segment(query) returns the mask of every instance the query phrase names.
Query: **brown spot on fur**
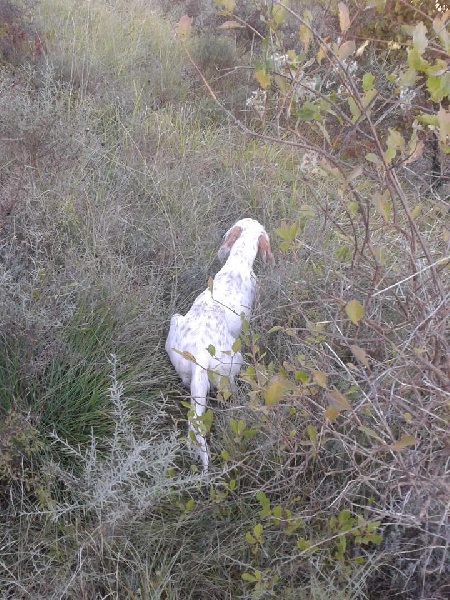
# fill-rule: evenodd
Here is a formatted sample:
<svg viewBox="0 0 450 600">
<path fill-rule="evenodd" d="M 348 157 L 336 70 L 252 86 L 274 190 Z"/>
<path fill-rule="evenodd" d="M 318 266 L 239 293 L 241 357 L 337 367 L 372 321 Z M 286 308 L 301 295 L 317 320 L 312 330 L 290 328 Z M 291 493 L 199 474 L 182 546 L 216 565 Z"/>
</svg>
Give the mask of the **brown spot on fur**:
<svg viewBox="0 0 450 600">
<path fill-rule="evenodd" d="M 242 232 L 242 228 L 238 226 L 234 226 L 228 233 L 219 249 L 218 253 L 219 259 L 223 261 L 228 257 L 231 248 L 237 239 L 238 239 Z"/>
<path fill-rule="evenodd" d="M 265 263 L 270 262 L 268 263 L 274 264 L 274 258 L 271 249 L 270 242 L 268 237 L 264 232 L 259 236 L 258 243 L 258 252 L 261 257 Z"/>
</svg>

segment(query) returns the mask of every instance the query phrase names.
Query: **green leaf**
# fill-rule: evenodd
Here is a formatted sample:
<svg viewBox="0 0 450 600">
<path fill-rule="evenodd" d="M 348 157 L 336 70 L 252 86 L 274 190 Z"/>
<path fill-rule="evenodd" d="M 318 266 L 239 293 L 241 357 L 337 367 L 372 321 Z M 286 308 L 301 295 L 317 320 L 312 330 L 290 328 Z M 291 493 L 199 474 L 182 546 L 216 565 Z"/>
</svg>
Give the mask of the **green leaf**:
<svg viewBox="0 0 450 600">
<path fill-rule="evenodd" d="M 428 61 L 424 60 L 415 48 L 413 48 L 408 50 L 408 60 L 407 58 L 408 65 L 412 70 L 426 72 L 429 67 Z"/>
<path fill-rule="evenodd" d="M 286 241 L 291 242 L 295 241 L 298 232 L 299 226 L 299 223 L 285 224 L 278 228 L 274 230 L 280 237 Z"/>
<path fill-rule="evenodd" d="M 311 544 L 309 541 L 301 537 L 297 539 L 297 546 L 300 551 L 304 551 L 310 548 Z"/>
<path fill-rule="evenodd" d="M 260 503 L 262 508 L 259 512 L 260 518 L 265 518 L 271 515 L 270 501 L 269 499 L 263 491 L 258 491 L 256 495 L 256 497 Z"/>
<path fill-rule="evenodd" d="M 438 116 L 434 115 L 426 114 L 421 114 L 416 117 L 417 122 L 424 123 L 424 124 L 434 126 L 439 126 Z"/>
<path fill-rule="evenodd" d="M 433 102 L 441 102 L 446 97 L 450 97 L 450 73 L 446 73 L 438 76 L 430 75 L 427 78 L 427 84 L 426 82 L 427 89 Z"/>
<path fill-rule="evenodd" d="M 253 535 L 249 532 L 247 532 L 245 538 L 248 544 L 253 545 L 254 545 L 258 542 L 257 541 Z"/>
<path fill-rule="evenodd" d="M 363 76 L 362 81 L 363 85 L 363 89 L 366 93 L 367 92 L 371 89 L 372 89 L 375 78 L 374 75 L 369 72 L 366 72 Z"/>
<path fill-rule="evenodd" d="M 301 371 L 297 370 L 294 375 L 296 383 L 297 382 L 305 383 L 307 382 L 309 378 L 307 374 Z"/>
<path fill-rule="evenodd" d="M 318 109 L 317 105 L 309 101 L 306 101 L 297 109 L 295 113 L 297 117 L 303 121 L 311 121 L 315 120 L 319 121 L 322 118 Z"/>
<path fill-rule="evenodd" d="M 375 164 L 381 164 L 381 160 L 380 159 L 376 154 L 372 153 L 368 153 L 365 155 L 365 159 L 369 162 Z"/>
<path fill-rule="evenodd" d="M 237 338 L 234 342 L 232 346 L 232 351 L 235 353 L 239 352 L 241 348 L 241 339 L 239 338 Z"/>
<path fill-rule="evenodd" d="M 357 324 L 361 320 L 365 313 L 364 307 L 363 307 L 358 300 L 354 299 L 348 302 L 345 307 L 345 311 L 348 317 L 352 323 Z"/>
<path fill-rule="evenodd" d="M 268 334 L 276 332 L 282 329 L 282 327 L 278 325 L 277 326 L 273 326 L 272 328 L 268 330 Z"/>
<path fill-rule="evenodd" d="M 416 70 L 412 68 L 408 68 L 400 77 L 398 84 L 400 88 L 413 86 L 416 83 L 418 75 Z"/>
<path fill-rule="evenodd" d="M 259 523 L 255 525 L 253 529 L 253 535 L 255 539 L 259 543 L 263 542 L 262 541 L 262 539 L 263 527 L 261 523 Z"/>
<path fill-rule="evenodd" d="M 427 33 L 427 29 L 423 23 L 424 22 L 419 22 L 416 26 L 413 31 L 413 44 L 414 48 L 420 56 L 424 53 L 428 45 Z"/>
<path fill-rule="evenodd" d="M 255 576 L 248 572 L 244 572 L 241 576 L 241 578 L 245 581 L 249 581 L 247 582 L 254 583 L 258 581 L 258 580 Z"/>
<path fill-rule="evenodd" d="M 216 352 L 214 345 L 210 344 L 207 348 L 208 353 L 213 357 L 215 356 Z"/>
</svg>

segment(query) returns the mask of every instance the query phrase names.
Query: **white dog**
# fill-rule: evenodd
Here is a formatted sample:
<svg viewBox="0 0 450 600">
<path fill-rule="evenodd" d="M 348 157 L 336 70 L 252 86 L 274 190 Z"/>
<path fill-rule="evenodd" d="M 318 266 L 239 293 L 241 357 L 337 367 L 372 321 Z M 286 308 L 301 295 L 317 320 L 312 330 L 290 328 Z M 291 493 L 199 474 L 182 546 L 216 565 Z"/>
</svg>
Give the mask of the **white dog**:
<svg viewBox="0 0 450 600">
<path fill-rule="evenodd" d="M 219 258 L 225 263 L 214 279 L 212 289 L 206 289 L 197 297 L 188 313 L 184 316 L 176 314 L 172 317 L 165 348 L 175 369 L 186 386 L 190 386 L 192 408 L 196 418 L 189 421 L 189 434 L 193 430 L 196 440 L 198 449 L 196 453 L 202 462 L 203 472 L 207 473 L 209 464 L 208 450 L 205 438 L 201 430 L 201 423 L 198 418 L 204 414 L 211 382 L 217 387 L 222 377 L 228 378 L 231 389 L 243 363 L 243 358 L 240 352 L 233 352 L 232 347 L 241 330 L 243 317 L 249 320 L 256 290 L 256 279 L 252 267 L 258 253 L 265 262 L 273 260 L 269 238 L 263 226 L 254 219 L 247 218 L 238 221 L 225 235 L 218 253 Z"/>
</svg>

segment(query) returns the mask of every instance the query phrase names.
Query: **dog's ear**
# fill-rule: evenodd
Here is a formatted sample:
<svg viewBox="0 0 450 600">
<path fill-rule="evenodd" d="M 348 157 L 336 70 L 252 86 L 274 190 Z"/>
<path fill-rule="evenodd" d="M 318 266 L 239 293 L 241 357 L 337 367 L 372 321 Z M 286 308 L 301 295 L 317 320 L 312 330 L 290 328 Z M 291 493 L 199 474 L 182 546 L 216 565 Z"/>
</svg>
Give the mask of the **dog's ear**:
<svg viewBox="0 0 450 600">
<path fill-rule="evenodd" d="M 233 226 L 224 236 L 222 244 L 218 251 L 218 256 L 221 262 L 225 262 L 229 255 L 231 248 L 237 239 L 238 239 L 242 232 L 242 228 L 238 226 Z"/>
<path fill-rule="evenodd" d="M 265 232 L 260 234 L 258 241 L 258 252 L 259 256 L 263 259 L 264 263 L 274 264 L 274 258 L 271 250 L 270 241 L 268 236 Z"/>
</svg>

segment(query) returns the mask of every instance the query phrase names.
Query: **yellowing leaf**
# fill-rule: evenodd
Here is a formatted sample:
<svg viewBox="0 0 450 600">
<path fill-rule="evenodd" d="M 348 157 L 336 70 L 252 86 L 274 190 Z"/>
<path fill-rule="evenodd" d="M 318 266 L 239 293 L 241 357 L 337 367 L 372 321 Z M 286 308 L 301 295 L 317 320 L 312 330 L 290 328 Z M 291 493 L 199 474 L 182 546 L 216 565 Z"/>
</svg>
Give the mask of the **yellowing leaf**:
<svg viewBox="0 0 450 600">
<path fill-rule="evenodd" d="M 411 216 L 414 220 L 415 219 L 421 214 L 422 210 L 422 204 L 418 203 L 412 210 L 411 212 Z"/>
<path fill-rule="evenodd" d="M 375 88 L 373 88 L 366 91 L 361 100 L 363 107 L 366 108 L 372 103 L 373 99 L 377 96 L 378 92 Z"/>
<path fill-rule="evenodd" d="M 424 148 L 425 144 L 424 140 L 416 140 L 414 145 L 410 144 L 408 148 L 409 154 L 404 164 L 406 165 L 414 162 L 420 158 L 423 153 Z"/>
<path fill-rule="evenodd" d="M 384 155 L 387 162 L 390 163 L 396 155 L 397 151 L 403 152 L 405 148 L 405 141 L 403 137 L 400 132 L 395 129 L 389 128 L 389 134 L 387 140 L 387 149 Z"/>
<path fill-rule="evenodd" d="M 447 30 L 445 19 L 444 20 L 445 14 L 442 18 L 436 17 L 433 21 L 433 28 L 435 32 L 439 37 L 445 49 L 448 51 L 450 47 L 450 37 L 448 29 Z M 450 10 L 446 12 L 450 15 Z"/>
<path fill-rule="evenodd" d="M 316 442 L 318 436 L 317 431 L 315 427 L 311 425 L 308 425 L 306 428 L 307 432 L 309 437 L 312 442 Z"/>
<path fill-rule="evenodd" d="M 246 28 L 244 27 L 246 26 L 241 24 L 236 21 L 226 21 L 216 28 L 221 29 L 227 30 L 239 28 Z"/>
<path fill-rule="evenodd" d="M 280 25 L 284 22 L 286 13 L 286 11 L 285 7 L 278 4 L 275 4 L 272 9 L 271 14 L 273 20 L 276 25 Z"/>
<path fill-rule="evenodd" d="M 190 33 L 193 19 L 187 15 L 183 15 L 180 19 L 178 25 L 178 34 L 183 41 L 186 40 Z"/>
<path fill-rule="evenodd" d="M 349 28 L 351 23 L 350 22 L 349 12 L 348 8 L 343 2 L 339 2 L 338 6 L 339 14 L 340 28 L 342 33 L 345 33 Z"/>
<path fill-rule="evenodd" d="M 358 300 L 354 299 L 348 302 L 345 307 L 345 311 L 348 317 L 352 323 L 357 324 L 361 320 L 365 313 L 365 310 Z"/>
<path fill-rule="evenodd" d="M 352 40 L 348 40 L 350 41 L 345 42 L 336 50 L 336 54 L 337 58 L 341 61 L 345 61 L 345 59 L 355 52 L 356 46 L 354 41 Z"/>
<path fill-rule="evenodd" d="M 286 384 L 281 379 L 277 379 L 273 381 L 263 393 L 264 400 L 266 405 L 269 406 L 277 403 L 281 401 L 283 397 L 286 390 Z"/>
<path fill-rule="evenodd" d="M 270 75 L 263 69 L 259 69 L 254 72 L 254 78 L 259 84 L 261 88 L 266 89 L 270 84 Z"/>
<path fill-rule="evenodd" d="M 313 381 L 319 385 L 321 387 L 326 388 L 327 386 L 327 378 L 326 374 L 321 371 L 315 370 L 312 373 Z"/>
<path fill-rule="evenodd" d="M 369 366 L 369 362 L 366 351 L 362 348 L 356 345 L 352 344 L 351 346 L 350 344 L 350 349 L 353 354 L 361 364 L 368 368 Z"/>
<path fill-rule="evenodd" d="M 324 44 L 320 44 L 319 51 L 317 52 L 316 59 L 317 63 L 320 64 L 325 56 L 327 55 L 328 51 L 325 45 Z"/>
<path fill-rule="evenodd" d="M 325 411 L 324 414 L 326 419 L 332 422 L 336 420 L 339 415 L 339 411 L 330 406 L 328 406 Z"/>
<path fill-rule="evenodd" d="M 391 206 L 389 200 L 389 192 L 390 191 L 386 190 L 382 193 L 377 192 L 373 197 L 373 201 L 376 209 L 378 213 L 382 216 L 384 221 L 387 222 L 389 221 L 391 210 Z"/>
<path fill-rule="evenodd" d="M 357 57 L 361 56 L 364 52 L 366 48 L 369 44 L 369 40 L 366 40 L 356 51 L 356 55 Z"/>
<path fill-rule="evenodd" d="M 384 444 L 384 442 L 382 438 L 372 429 L 362 425 L 358 427 L 359 430 L 369 436 L 375 439 L 379 442 L 383 444 Z"/>
<path fill-rule="evenodd" d="M 190 362 L 196 363 L 196 359 L 194 355 L 188 351 L 183 351 L 179 352 L 183 358 Z"/>
<path fill-rule="evenodd" d="M 355 122 L 357 121 L 361 114 L 361 110 L 360 109 L 357 105 L 353 97 L 349 96 L 347 100 L 349 105 L 350 110 L 352 114 L 352 121 Z"/>
<path fill-rule="evenodd" d="M 348 401 L 346 397 L 342 393 L 337 390 L 330 390 L 328 393 L 328 398 L 330 402 L 330 406 L 336 410 L 340 412 L 344 410 L 351 410 L 351 406 Z"/>
<path fill-rule="evenodd" d="M 303 17 L 303 22 L 300 26 L 299 31 L 299 38 L 303 45 L 304 52 L 306 54 L 309 48 L 312 38 L 311 24 L 312 20 L 312 15 L 310 10 L 305 10 Z"/>
<path fill-rule="evenodd" d="M 440 141 L 442 145 L 448 145 L 450 142 L 450 111 L 446 110 L 441 106 L 437 114 L 437 117 L 440 129 Z"/>
<path fill-rule="evenodd" d="M 369 162 L 375 164 L 380 164 L 380 158 L 374 153 L 368 153 L 365 155 L 365 159 Z"/>
<path fill-rule="evenodd" d="M 400 451 L 406 447 L 414 445 L 418 442 L 417 441 L 413 436 L 404 434 L 401 438 L 394 443 L 389 446 L 390 449 L 394 451 Z"/>
</svg>

